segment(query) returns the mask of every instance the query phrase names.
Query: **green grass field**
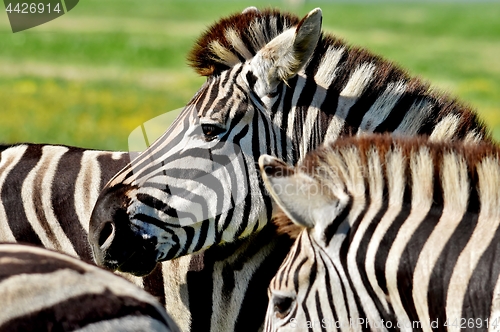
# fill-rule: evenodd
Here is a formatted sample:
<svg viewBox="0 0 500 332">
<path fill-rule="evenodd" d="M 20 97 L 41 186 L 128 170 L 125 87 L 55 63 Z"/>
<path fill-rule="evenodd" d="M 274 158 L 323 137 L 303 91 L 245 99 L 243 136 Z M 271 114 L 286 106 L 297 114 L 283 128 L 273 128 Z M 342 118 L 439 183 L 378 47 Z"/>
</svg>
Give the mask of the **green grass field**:
<svg viewBox="0 0 500 332">
<path fill-rule="evenodd" d="M 500 3 L 471 3 L 387 2 L 365 3 L 308 2 L 295 8 L 282 2 L 234 1 L 85 0 L 63 17 L 33 29 L 13 34 L 4 10 L 0 15 L 0 142 L 42 142 L 67 144 L 100 149 L 127 149 L 127 138 L 131 131 L 145 121 L 168 111 L 182 107 L 198 89 L 204 79 L 199 77 L 187 66 L 185 57 L 194 42 L 207 26 L 221 17 L 243 9 L 250 5 L 278 7 L 292 11 L 302 16 L 315 7 L 322 7 L 324 30 L 331 32 L 353 44 L 365 47 L 399 64 L 410 72 L 432 82 L 435 87 L 449 92 L 476 108 L 491 129 L 495 139 L 500 140 L 500 9 Z"/>
</svg>

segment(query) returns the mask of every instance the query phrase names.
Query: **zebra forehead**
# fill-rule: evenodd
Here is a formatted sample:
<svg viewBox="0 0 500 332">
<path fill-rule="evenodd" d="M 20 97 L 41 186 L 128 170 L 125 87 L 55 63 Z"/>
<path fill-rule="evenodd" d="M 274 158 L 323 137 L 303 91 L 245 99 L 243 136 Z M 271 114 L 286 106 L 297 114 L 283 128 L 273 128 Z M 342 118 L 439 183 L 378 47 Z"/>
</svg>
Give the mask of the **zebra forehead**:
<svg viewBox="0 0 500 332">
<path fill-rule="evenodd" d="M 298 24 L 300 20 L 297 16 L 289 13 L 283 13 L 277 10 L 268 9 L 259 12 L 254 10 L 247 11 L 229 16 L 220 20 L 208 28 L 206 32 L 198 39 L 188 57 L 189 64 L 202 76 L 209 76 L 223 71 L 254 56 L 257 52 L 276 36 L 289 28 Z"/>
</svg>

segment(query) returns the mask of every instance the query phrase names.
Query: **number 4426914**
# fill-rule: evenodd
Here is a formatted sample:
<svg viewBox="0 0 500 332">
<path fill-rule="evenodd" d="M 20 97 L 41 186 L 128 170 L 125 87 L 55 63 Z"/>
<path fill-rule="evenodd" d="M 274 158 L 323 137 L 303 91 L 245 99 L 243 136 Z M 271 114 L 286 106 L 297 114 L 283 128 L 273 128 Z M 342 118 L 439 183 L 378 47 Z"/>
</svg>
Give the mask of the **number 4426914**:
<svg viewBox="0 0 500 332">
<path fill-rule="evenodd" d="M 11 13 L 27 14 L 44 13 L 44 12 L 49 13 L 54 13 L 52 12 L 60 13 L 61 11 L 60 4 L 58 3 L 52 8 L 50 3 L 46 4 L 42 3 L 17 3 L 12 9 L 12 3 L 9 3 L 6 8 L 6 12 Z"/>
</svg>

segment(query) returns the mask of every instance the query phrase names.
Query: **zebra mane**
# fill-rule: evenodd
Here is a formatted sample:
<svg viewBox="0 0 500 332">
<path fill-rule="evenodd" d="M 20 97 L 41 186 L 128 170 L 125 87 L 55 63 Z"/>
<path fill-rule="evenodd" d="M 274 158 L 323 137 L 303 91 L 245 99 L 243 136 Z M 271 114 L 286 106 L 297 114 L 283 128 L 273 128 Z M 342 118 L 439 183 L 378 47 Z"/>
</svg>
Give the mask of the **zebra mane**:
<svg viewBox="0 0 500 332">
<path fill-rule="evenodd" d="M 301 232 L 305 227 L 295 224 L 277 204 L 274 205 L 273 210 L 272 222 L 276 227 L 276 233 L 280 235 L 284 235 L 285 234 L 289 236 L 293 240 L 297 238 Z"/>
<path fill-rule="evenodd" d="M 374 79 L 366 90 L 361 101 L 372 104 L 373 100 L 383 94 L 387 87 L 388 81 L 396 87 L 404 84 L 406 88 L 404 94 L 412 102 L 419 100 L 423 103 L 427 103 L 437 110 L 436 123 L 444 119 L 450 127 L 452 122 L 459 124 L 455 132 L 465 135 L 474 124 L 479 124 L 479 129 L 471 133 L 468 139 L 475 140 L 491 140 L 490 134 L 473 109 L 445 93 L 431 87 L 429 83 L 409 74 L 398 65 L 365 49 L 349 45 L 341 39 L 327 33 L 323 33 L 305 70 L 307 75 L 314 75 L 322 61 L 326 60 L 333 51 L 343 49 L 342 68 L 337 68 L 335 84 L 328 89 L 340 91 L 350 78 L 349 72 L 354 68 L 368 64 L 375 68 Z M 188 56 L 189 63 L 200 75 L 205 76 L 217 75 L 221 72 L 252 58 L 256 53 L 275 37 L 287 29 L 300 24 L 300 18 L 292 14 L 273 9 L 267 9 L 260 11 L 254 8 L 249 8 L 240 13 L 234 14 L 217 22 L 208 28 L 199 38 Z M 429 128 L 424 127 L 424 132 Z M 429 127 L 434 124 L 428 123 Z"/>
<path fill-rule="evenodd" d="M 234 14 L 226 18 L 220 20 L 210 27 L 207 30 L 196 42 L 188 57 L 189 64 L 202 76 L 208 76 L 219 73 L 237 64 L 250 59 L 263 47 L 270 41 L 284 31 L 298 24 L 300 20 L 297 16 L 287 13 L 282 13 L 278 10 L 268 9 L 261 11 L 250 9 L 240 13 Z"/>
<path fill-rule="evenodd" d="M 248 8 L 241 13 L 237 13 L 221 19 L 210 27 L 199 37 L 188 56 L 188 62 L 200 75 L 205 76 L 215 75 L 236 65 L 250 59 L 271 40 L 286 30 L 299 24 L 301 19 L 293 14 L 273 9 L 265 9 L 261 11 Z M 317 60 L 311 63 L 318 62 L 328 49 L 337 48 L 344 48 L 348 50 L 350 62 L 371 62 L 382 68 L 385 73 L 384 78 L 390 75 L 395 82 L 399 78 L 408 81 L 426 91 L 428 86 L 417 79 L 411 79 L 407 73 L 399 68 L 393 63 L 371 53 L 365 49 L 350 46 L 341 39 L 327 33 L 322 36 L 315 51 Z M 378 79 L 383 81 L 382 77 Z"/>
<path fill-rule="evenodd" d="M 467 168 L 467 174 L 470 192 L 467 210 L 473 212 L 480 211 L 479 191 L 485 189 L 479 188 L 478 175 L 478 168 L 487 164 L 487 160 L 491 161 L 500 168 L 500 147 L 490 142 L 469 143 L 461 141 L 432 141 L 427 136 L 404 137 L 397 137 L 386 134 L 369 134 L 361 136 L 350 136 L 339 139 L 332 143 L 321 146 L 307 155 L 296 167 L 297 171 L 305 173 L 319 181 L 321 188 L 327 188 L 333 180 L 325 170 L 325 168 L 330 168 L 335 170 L 344 169 L 352 172 L 351 178 L 363 178 L 366 185 L 369 180 L 366 173 L 369 166 L 368 162 L 369 154 L 374 152 L 378 154 L 381 164 L 385 165 L 387 156 L 396 151 L 400 151 L 404 161 L 401 166 L 407 176 L 406 187 L 407 194 L 412 183 L 409 158 L 416 152 L 426 149 L 434 166 L 434 204 L 443 205 L 442 195 L 444 182 L 448 184 L 460 181 L 459 176 L 447 173 L 443 168 L 444 156 L 451 154 L 464 161 Z M 273 222 L 277 228 L 278 234 L 287 234 L 295 239 L 305 227 L 294 224 L 280 208 L 273 217 Z M 359 157 L 359 164 L 353 165 L 352 159 L 346 157 L 353 153 Z M 384 181 L 384 187 L 387 187 L 389 173 L 383 165 Z M 405 194 L 405 201 L 409 203 L 411 199 Z M 496 178 L 495 170 L 491 170 L 491 175 Z"/>
</svg>

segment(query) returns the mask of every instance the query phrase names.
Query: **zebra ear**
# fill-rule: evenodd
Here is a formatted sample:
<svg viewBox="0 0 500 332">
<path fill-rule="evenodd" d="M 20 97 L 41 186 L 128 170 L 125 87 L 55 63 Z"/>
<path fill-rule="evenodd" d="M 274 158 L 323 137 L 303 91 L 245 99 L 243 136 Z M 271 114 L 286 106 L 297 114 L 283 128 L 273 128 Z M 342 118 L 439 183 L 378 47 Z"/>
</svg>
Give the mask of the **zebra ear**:
<svg viewBox="0 0 500 332">
<path fill-rule="evenodd" d="M 255 6 L 251 6 L 246 8 L 242 11 L 242 14 L 253 13 L 258 13 L 260 12 Z"/>
<path fill-rule="evenodd" d="M 304 227 L 311 228 L 323 221 L 329 222 L 338 212 L 339 204 L 339 200 L 326 195 L 322 191 L 317 181 L 308 175 L 296 170 L 277 158 L 267 155 L 262 155 L 259 159 L 259 164 L 264 182 L 266 187 L 275 201 L 293 222 Z"/>
<path fill-rule="evenodd" d="M 309 60 L 315 49 L 321 35 L 322 13 L 320 8 L 316 8 L 307 14 L 299 23 L 296 27 L 285 31 L 273 39 L 260 50 L 252 60 L 252 70 L 255 75 L 263 81 L 259 92 L 265 94 L 272 92 L 280 82 L 286 82 L 297 74 L 300 70 Z"/>
</svg>

